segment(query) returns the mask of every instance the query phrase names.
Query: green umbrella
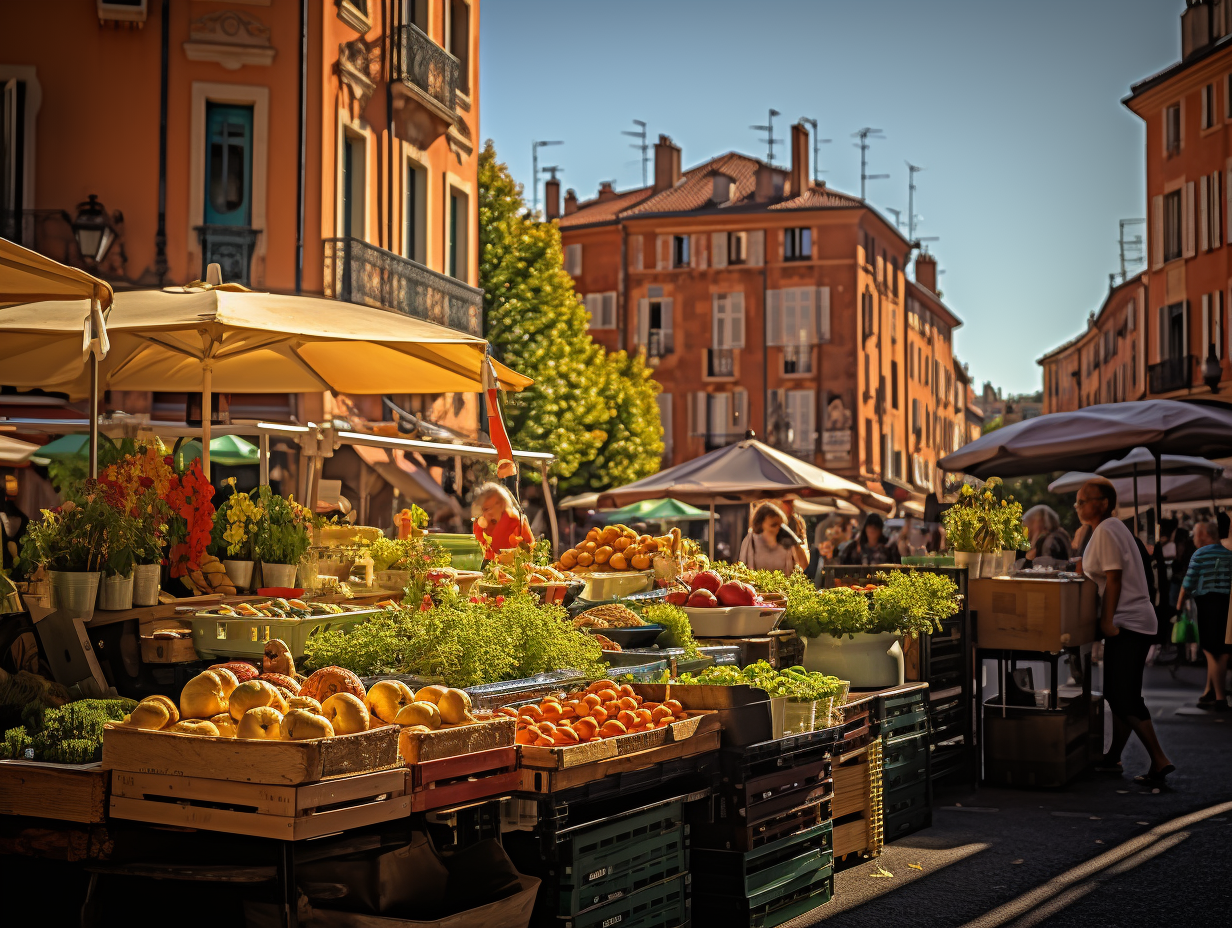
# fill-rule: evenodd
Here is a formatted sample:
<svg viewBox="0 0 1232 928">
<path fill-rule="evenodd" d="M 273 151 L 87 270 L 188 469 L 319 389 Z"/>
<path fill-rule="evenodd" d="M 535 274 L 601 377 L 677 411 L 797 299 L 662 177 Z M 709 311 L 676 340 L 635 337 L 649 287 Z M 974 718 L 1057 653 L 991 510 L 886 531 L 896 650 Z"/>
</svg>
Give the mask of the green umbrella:
<svg viewBox="0 0 1232 928">
<path fill-rule="evenodd" d="M 259 463 L 260 453 L 256 446 L 240 437 L 233 435 L 224 435 L 210 440 L 210 462 L 225 466 L 240 466 Z M 201 456 L 201 443 L 199 439 L 193 439 L 184 443 L 179 449 L 185 463 Z"/>
<path fill-rule="evenodd" d="M 33 456 L 37 463 L 39 458 L 44 461 L 57 460 L 67 460 L 88 455 L 89 439 L 88 433 L 80 434 L 67 434 L 55 439 L 37 450 Z"/>
<path fill-rule="evenodd" d="M 608 522 L 637 521 L 655 522 L 666 521 L 682 521 L 706 519 L 710 518 L 707 512 L 677 500 L 668 498 L 656 500 L 643 500 L 604 514 Z"/>
</svg>

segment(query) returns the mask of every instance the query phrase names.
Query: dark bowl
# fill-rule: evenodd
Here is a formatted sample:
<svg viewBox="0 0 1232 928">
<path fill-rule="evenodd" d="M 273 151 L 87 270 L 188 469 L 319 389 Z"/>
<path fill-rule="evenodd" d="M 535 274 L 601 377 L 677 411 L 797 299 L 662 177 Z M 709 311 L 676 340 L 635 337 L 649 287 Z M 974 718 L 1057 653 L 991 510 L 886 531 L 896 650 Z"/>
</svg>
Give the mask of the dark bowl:
<svg viewBox="0 0 1232 928">
<path fill-rule="evenodd" d="M 624 628 L 587 628 L 586 631 L 603 635 L 624 649 L 646 648 L 654 644 L 660 634 L 664 631 L 664 627 L 658 624 Z"/>
</svg>

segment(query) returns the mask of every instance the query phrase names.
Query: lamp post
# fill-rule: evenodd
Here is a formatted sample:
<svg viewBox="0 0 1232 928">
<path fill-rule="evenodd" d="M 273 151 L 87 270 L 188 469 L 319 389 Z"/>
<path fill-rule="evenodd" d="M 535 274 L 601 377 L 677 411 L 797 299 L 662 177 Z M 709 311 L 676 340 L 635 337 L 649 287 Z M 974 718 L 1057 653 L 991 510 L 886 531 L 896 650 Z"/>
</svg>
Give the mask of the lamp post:
<svg viewBox="0 0 1232 928">
<path fill-rule="evenodd" d="M 115 233 L 110 219 L 103 204 L 99 202 L 95 194 L 90 194 L 87 201 L 79 203 L 77 207 L 77 214 L 71 224 L 83 261 L 88 265 L 95 268 L 103 261 L 115 239 Z"/>
<path fill-rule="evenodd" d="M 1207 356 L 1202 367 L 1203 382 L 1209 387 L 1212 393 L 1218 393 L 1219 385 L 1222 378 L 1222 365 L 1216 353 L 1216 346 L 1212 343 L 1209 347 Z"/>
</svg>

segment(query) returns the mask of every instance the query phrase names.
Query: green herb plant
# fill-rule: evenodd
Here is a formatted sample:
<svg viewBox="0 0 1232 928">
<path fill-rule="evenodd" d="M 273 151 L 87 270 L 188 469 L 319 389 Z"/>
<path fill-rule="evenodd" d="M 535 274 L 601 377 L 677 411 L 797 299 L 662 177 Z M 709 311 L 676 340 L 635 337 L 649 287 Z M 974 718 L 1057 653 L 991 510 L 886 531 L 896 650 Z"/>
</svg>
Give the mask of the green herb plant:
<svg viewBox="0 0 1232 928">
<path fill-rule="evenodd" d="M 688 616 L 680 607 L 665 603 L 652 603 L 643 609 L 641 616 L 646 623 L 662 625 L 666 630 L 660 637 L 667 647 L 682 648 L 689 659 L 695 659 L 700 656 L 700 650 L 692 632 Z"/>
</svg>

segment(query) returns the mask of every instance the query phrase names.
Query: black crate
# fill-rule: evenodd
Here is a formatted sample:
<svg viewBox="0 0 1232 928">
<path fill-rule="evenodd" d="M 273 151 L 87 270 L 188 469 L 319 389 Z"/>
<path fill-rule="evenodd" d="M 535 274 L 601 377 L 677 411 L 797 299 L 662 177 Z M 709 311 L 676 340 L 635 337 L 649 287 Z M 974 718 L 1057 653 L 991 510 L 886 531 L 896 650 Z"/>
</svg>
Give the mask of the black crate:
<svg viewBox="0 0 1232 928">
<path fill-rule="evenodd" d="M 690 874 L 683 874 L 669 880 L 642 889 L 627 896 L 569 918 L 564 918 L 554 924 L 562 928 L 656 928 L 682 928 L 690 924 Z"/>
<path fill-rule="evenodd" d="M 738 784 L 794 767 L 810 764 L 828 758 L 833 752 L 840 736 L 841 726 L 826 729 L 791 735 L 782 738 L 739 747 L 726 747 L 721 750 L 722 772 L 723 781 Z"/>
<path fill-rule="evenodd" d="M 559 819 L 563 822 L 572 809 L 574 821 L 580 806 L 589 814 L 593 805 L 598 817 L 628 809 L 631 797 L 634 802 L 648 802 L 665 791 L 675 794 L 709 791 L 719 783 L 721 766 L 718 750 L 665 761 L 636 771 L 611 774 L 588 783 L 550 794 L 520 794 L 525 798 L 539 801 L 543 809 L 541 819 Z M 604 805 L 614 802 L 614 806 L 607 810 Z"/>
<path fill-rule="evenodd" d="M 715 795 L 707 801 L 692 803 L 686 807 L 686 817 L 690 827 L 691 845 L 693 849 L 714 849 L 750 852 L 780 840 L 797 836 L 831 819 L 832 798 L 807 803 L 775 817 L 751 823 L 743 816 L 730 800 L 721 795 Z"/>
<path fill-rule="evenodd" d="M 714 893 L 698 894 L 694 902 L 694 914 L 698 925 L 713 926 L 747 925 L 751 928 L 774 928 L 811 911 L 829 902 L 833 895 L 833 869 L 830 864 L 796 878 L 783 885 L 764 890 L 753 896 L 722 895 Z"/>
<path fill-rule="evenodd" d="M 892 790 L 886 790 L 883 795 L 883 839 L 888 843 L 927 826 L 931 823 L 931 807 L 929 803 L 929 782 L 925 780 Z"/>
<path fill-rule="evenodd" d="M 884 743 L 882 769 L 882 789 L 887 791 L 926 782 L 929 776 L 930 747 L 926 733 L 918 733 L 892 738 L 887 738 Z"/>
<path fill-rule="evenodd" d="M 785 884 L 805 874 L 832 863 L 832 823 L 827 821 L 803 832 L 769 843 L 754 851 L 746 853 L 700 849 L 693 852 L 694 887 L 697 893 L 730 894 L 735 886 L 743 896 L 752 896 L 772 887 Z"/>
<path fill-rule="evenodd" d="M 931 810 L 927 805 L 921 808 L 915 808 L 898 815 L 886 817 L 883 823 L 883 842 L 888 843 L 907 836 L 930 826 L 932 822 L 932 815 Z"/>
</svg>

